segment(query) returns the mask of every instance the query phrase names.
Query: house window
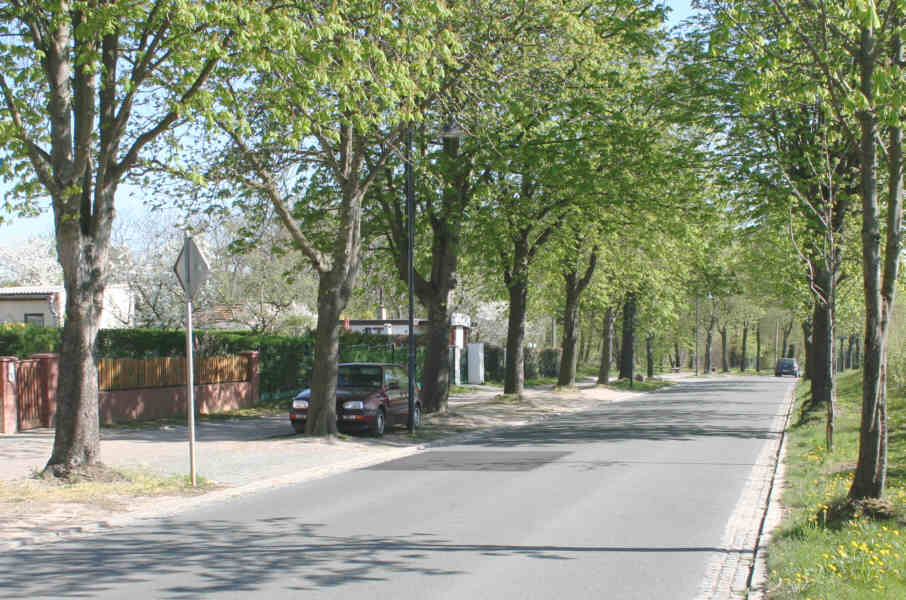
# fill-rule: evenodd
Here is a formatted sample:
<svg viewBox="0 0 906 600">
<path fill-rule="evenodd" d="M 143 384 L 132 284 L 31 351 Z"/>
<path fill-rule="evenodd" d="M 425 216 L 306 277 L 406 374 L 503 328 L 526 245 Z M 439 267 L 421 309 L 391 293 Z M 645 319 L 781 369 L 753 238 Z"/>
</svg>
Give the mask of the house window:
<svg viewBox="0 0 906 600">
<path fill-rule="evenodd" d="M 44 327 L 44 315 L 41 313 L 26 313 L 24 319 L 25 325 L 32 325 L 40 327 Z"/>
</svg>

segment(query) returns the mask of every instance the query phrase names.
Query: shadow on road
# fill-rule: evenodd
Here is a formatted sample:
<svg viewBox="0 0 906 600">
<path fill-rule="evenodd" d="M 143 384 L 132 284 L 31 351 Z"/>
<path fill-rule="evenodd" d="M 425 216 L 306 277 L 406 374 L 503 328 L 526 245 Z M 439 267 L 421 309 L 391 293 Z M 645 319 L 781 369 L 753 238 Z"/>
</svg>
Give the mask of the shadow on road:
<svg viewBox="0 0 906 600">
<path fill-rule="evenodd" d="M 746 550 L 688 546 L 583 546 L 480 544 L 458 543 L 431 533 L 418 532 L 400 536 L 334 536 L 324 534 L 325 525 L 306 523 L 290 518 L 270 518 L 245 527 L 231 520 L 157 524 L 154 528 L 164 534 L 129 535 L 121 532 L 94 538 L 19 550 L 7 556 L 0 578 L 0 596 L 70 598 L 99 596 L 122 586 L 145 590 L 157 598 L 200 598 L 219 592 L 254 592 L 264 587 L 294 592 L 339 587 L 356 583 L 385 581 L 400 573 L 436 576 L 463 575 L 461 570 L 431 566 L 447 563 L 451 554 L 477 554 L 487 559 L 517 557 L 541 560 L 571 560 L 582 555 L 635 553 L 720 553 L 751 554 Z M 152 592 L 145 586 L 153 581 L 157 589 Z"/>
</svg>

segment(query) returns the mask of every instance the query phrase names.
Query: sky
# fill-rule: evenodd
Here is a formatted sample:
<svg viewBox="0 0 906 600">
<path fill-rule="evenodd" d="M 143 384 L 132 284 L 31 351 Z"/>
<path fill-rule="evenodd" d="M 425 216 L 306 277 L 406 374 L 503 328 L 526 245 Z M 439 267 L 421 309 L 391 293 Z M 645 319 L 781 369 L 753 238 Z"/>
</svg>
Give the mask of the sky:
<svg viewBox="0 0 906 600">
<path fill-rule="evenodd" d="M 31 237 L 40 236 L 53 236 L 53 218 L 48 205 L 40 216 L 29 218 L 11 217 L 0 208 L 0 215 L 11 222 L 0 224 L 0 246 L 12 246 Z M 116 206 L 118 219 L 138 220 L 152 218 L 150 211 L 143 205 L 141 192 L 126 185 L 122 185 L 118 194 Z M 672 9 L 667 22 L 671 26 L 677 24 L 693 13 L 690 4 L 691 0 L 666 0 L 666 5 Z"/>
</svg>

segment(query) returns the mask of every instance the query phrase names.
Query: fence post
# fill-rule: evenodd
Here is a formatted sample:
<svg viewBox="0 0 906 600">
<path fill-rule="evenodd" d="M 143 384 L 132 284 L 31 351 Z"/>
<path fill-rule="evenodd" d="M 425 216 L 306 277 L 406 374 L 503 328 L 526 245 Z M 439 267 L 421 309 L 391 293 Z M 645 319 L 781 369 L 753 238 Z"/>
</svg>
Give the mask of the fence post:
<svg viewBox="0 0 906 600">
<path fill-rule="evenodd" d="M 17 374 L 17 357 L 0 357 L 0 433 L 8 434 L 17 433 L 18 413 L 16 380 Z"/>
<path fill-rule="evenodd" d="M 59 365 L 59 354 L 34 354 L 30 357 L 38 362 L 38 371 L 37 376 L 40 387 L 42 426 L 49 428 L 55 427 L 55 418 L 57 410 L 57 396 Z"/>
<path fill-rule="evenodd" d="M 250 384 L 249 396 L 247 400 L 246 407 L 254 406 L 260 402 L 260 383 L 259 360 L 259 351 L 245 351 L 238 354 L 248 357 L 248 364 L 247 379 Z"/>
</svg>

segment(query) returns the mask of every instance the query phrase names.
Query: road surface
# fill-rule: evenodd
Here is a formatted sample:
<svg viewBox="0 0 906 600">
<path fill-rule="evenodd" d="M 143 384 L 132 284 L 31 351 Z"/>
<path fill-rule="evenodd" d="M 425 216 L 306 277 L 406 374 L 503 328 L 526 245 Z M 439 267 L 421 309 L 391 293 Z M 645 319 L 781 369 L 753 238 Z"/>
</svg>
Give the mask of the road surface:
<svg viewBox="0 0 906 600">
<path fill-rule="evenodd" d="M 97 536 L 20 549 L 0 556 L 0 598 L 179 598 L 482 599 L 691 599 L 702 596 L 703 584 L 723 558 L 751 554 L 751 548 L 727 546 L 726 529 L 752 475 L 766 469 L 763 448 L 778 436 L 778 421 L 793 380 L 749 377 L 691 381 L 632 400 L 519 428 L 503 429 L 382 465 L 243 497 L 162 520 L 152 520 Z"/>
</svg>

